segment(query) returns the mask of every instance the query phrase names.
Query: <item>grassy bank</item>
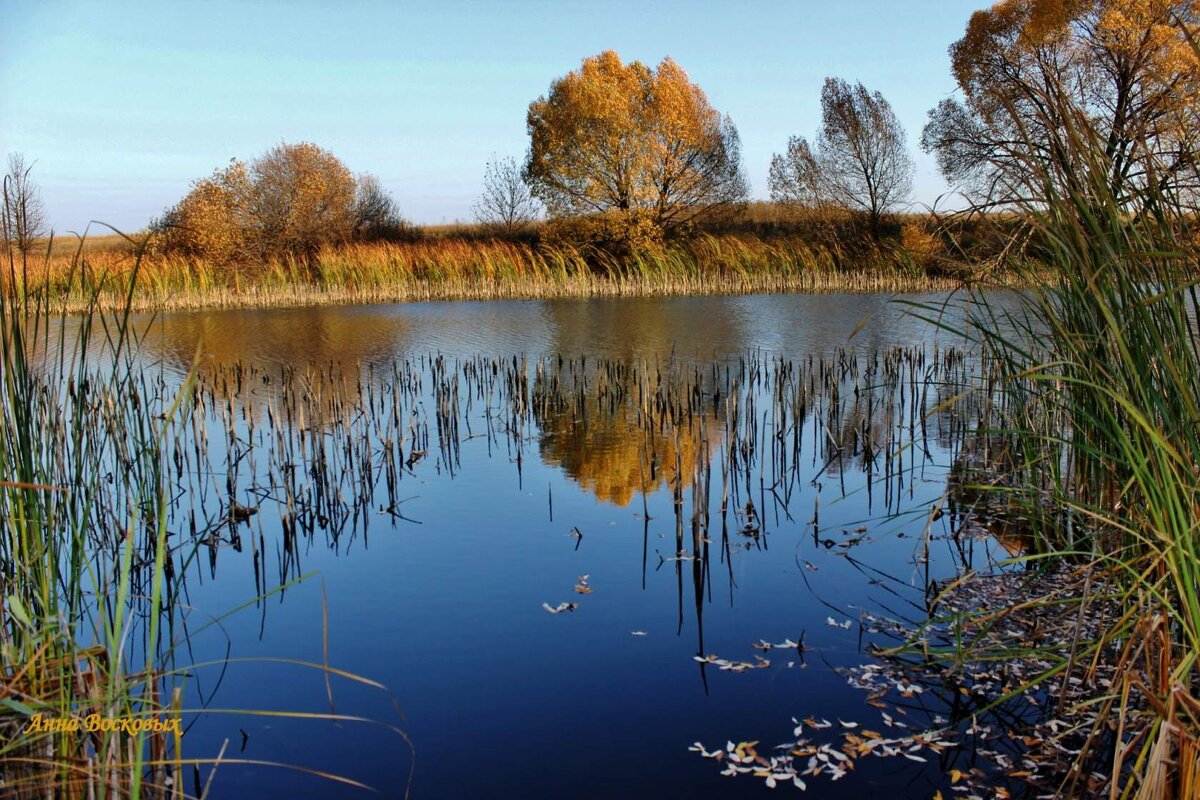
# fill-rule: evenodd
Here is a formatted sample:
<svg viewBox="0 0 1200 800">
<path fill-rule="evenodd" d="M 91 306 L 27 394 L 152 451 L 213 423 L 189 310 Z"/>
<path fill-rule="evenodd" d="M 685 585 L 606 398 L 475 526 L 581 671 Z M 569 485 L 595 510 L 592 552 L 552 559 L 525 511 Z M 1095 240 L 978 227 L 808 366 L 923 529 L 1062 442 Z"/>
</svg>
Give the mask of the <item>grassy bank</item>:
<svg viewBox="0 0 1200 800">
<path fill-rule="evenodd" d="M 26 278 L 31 286 L 47 287 L 50 299 L 72 313 L 83 310 L 95 295 L 100 307 L 113 310 L 131 301 L 134 310 L 170 310 L 463 299 L 493 299 L 789 292 L 903 292 L 949 290 L 975 273 L 945 259 L 931 267 L 927 253 L 914 255 L 896 244 L 849 250 L 796 235 L 757 236 L 751 233 L 702 234 L 652 253 L 619 259 L 586 248 L 467 235 L 433 236 L 418 241 L 354 243 L 323 248 L 311 259 L 283 258 L 264 264 L 213 264 L 151 251 L 141 264 L 131 298 L 127 292 L 134 263 L 134 243 L 108 237 L 79 243 L 57 242 Z"/>
</svg>

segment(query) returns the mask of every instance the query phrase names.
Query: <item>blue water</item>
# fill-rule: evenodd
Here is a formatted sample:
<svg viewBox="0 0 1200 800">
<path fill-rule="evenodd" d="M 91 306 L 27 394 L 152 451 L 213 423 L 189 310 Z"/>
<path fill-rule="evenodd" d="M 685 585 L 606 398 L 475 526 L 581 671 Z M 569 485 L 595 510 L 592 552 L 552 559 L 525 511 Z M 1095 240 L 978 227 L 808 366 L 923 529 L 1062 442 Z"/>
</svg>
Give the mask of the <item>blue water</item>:
<svg viewBox="0 0 1200 800">
<path fill-rule="evenodd" d="M 785 296 L 431 304 L 178 314 L 147 320 L 146 368 L 181 376 L 196 358 L 202 385 L 211 387 L 234 360 L 274 377 L 283 365 L 303 372 L 330 368 L 387 392 L 393 367 L 425 376 L 414 406 L 429 422 L 429 452 L 398 480 L 401 519 L 389 514 L 380 484 L 365 506 L 365 523 L 301 536 L 287 553 L 263 436 L 277 381 L 248 380 L 241 393 L 217 388 L 212 397 L 230 400 L 248 455 L 238 470 L 238 498 L 259 512 L 235 528 L 239 544 L 200 545 L 186 572 L 188 628 L 250 603 L 192 637 L 178 664 L 222 661 L 187 671 L 185 756 L 210 758 L 229 742 L 213 781 L 212 797 L 368 797 L 369 792 L 310 771 L 323 771 L 372 786 L 385 797 L 490 797 L 744 797 L 771 792 L 755 776 L 722 777 L 719 765 L 688 751 L 688 745 L 760 740 L 762 749 L 791 740 L 792 716 L 850 720 L 878 728 L 881 714 L 834 669 L 868 662 L 861 612 L 921 618 L 926 582 L 1005 555 L 989 541 L 954 547 L 949 517 L 932 524 L 928 561 L 921 560 L 929 510 L 943 495 L 954 452 L 947 414 L 932 417 L 922 447 L 905 450 L 885 478 L 888 451 L 877 454 L 869 477 L 853 457 L 830 464 L 828 417 L 814 398 L 805 417 L 773 427 L 770 381 L 736 391 L 756 395 L 759 436 L 803 431 L 792 477 L 780 476 L 760 449 L 750 485 L 731 498 L 723 537 L 720 510 L 725 415 L 719 402 L 691 424 L 707 441 L 684 449 L 683 548 L 691 557 L 694 464 L 710 462 L 708 559 L 676 560 L 672 432 L 661 431 L 656 478 L 645 482 L 630 454 L 645 447 L 630 397 L 605 412 L 597 399 L 584 432 L 564 416 L 528 419 L 512 434 L 482 397 L 460 398 L 460 450 L 449 460 L 439 447 L 430 360 L 440 355 L 455 376 L 474 358 L 526 358 L 528 376 L 580 357 L 637 367 L 737 371 L 745 359 L 777 364 L 862 359 L 897 345 L 934 355 L 964 344 L 952 334 L 916 319 L 886 296 Z M 810 779 L 810 796 L 857 797 L 882 790 L 895 797 L 927 797 L 945 784 L 943 764 L 869 758 L 844 780 Z M 220 497 L 184 495 L 172 524 L 182 531 L 188 510 L 219 514 Z M 697 654 L 749 662 L 763 654 L 771 666 L 737 673 L 696 662 Z M 211 461 L 219 465 L 226 451 L 216 402 L 208 413 Z M 757 536 L 743 536 L 736 511 L 750 499 L 764 518 Z M 244 709 L 338 715 L 366 720 L 300 719 L 244 713 Z M 755 651 L 751 643 L 802 637 L 808 650 Z M 891 421 L 893 444 L 906 443 L 918 414 Z M 324 672 L 284 661 L 322 662 L 386 687 Z M 841 419 L 853 418 L 855 378 L 845 378 Z M 344 399 L 353 416 L 356 394 L 343 386 Z M 561 602 L 577 603 L 574 611 L 547 613 Z M 383 447 L 364 432 L 366 453 Z M 240 759 L 297 766 L 238 765 Z M 573 590 L 585 574 L 590 594 Z"/>
</svg>

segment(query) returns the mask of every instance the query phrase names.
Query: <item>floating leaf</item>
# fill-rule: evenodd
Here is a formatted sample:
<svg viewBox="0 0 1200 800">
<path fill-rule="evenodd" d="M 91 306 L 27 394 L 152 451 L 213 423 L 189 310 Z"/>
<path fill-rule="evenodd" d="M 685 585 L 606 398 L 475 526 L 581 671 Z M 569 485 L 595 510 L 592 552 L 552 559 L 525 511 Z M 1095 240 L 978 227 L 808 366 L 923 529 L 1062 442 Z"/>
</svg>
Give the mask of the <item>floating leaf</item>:
<svg viewBox="0 0 1200 800">
<path fill-rule="evenodd" d="M 563 602 L 553 607 L 550 604 L 543 602 L 542 607 L 548 612 L 552 614 L 558 614 L 567 611 L 573 611 L 578 607 L 576 603 Z"/>
</svg>

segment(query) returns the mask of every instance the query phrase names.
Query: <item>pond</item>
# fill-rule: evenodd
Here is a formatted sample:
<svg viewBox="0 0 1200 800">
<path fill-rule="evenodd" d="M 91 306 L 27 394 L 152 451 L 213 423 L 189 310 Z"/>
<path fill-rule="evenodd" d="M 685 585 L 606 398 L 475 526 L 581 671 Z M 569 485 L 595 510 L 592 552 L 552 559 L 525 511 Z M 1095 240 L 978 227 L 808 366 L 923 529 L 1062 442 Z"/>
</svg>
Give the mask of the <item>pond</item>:
<svg viewBox="0 0 1200 800">
<path fill-rule="evenodd" d="M 760 753 L 803 734 L 838 745 L 848 730 L 920 730 L 955 712 L 955 699 L 907 691 L 907 710 L 883 710 L 844 670 L 871 662 L 870 643 L 896 644 L 883 619 L 922 620 L 931 583 L 1008 558 L 1013 543 L 960 532 L 961 516 L 945 503 L 948 475 L 974 441 L 970 408 L 943 405 L 979 368 L 961 337 L 963 308 L 950 301 L 942 329 L 915 317 L 891 295 L 764 296 L 450 303 L 173 314 L 139 319 L 146 382 L 168 396 L 195 363 L 197 400 L 170 449 L 170 523 L 181 583 L 178 666 L 187 666 L 185 756 L 210 758 L 228 742 L 211 797 L 364 797 L 368 792 L 313 772 L 326 772 L 370 785 L 387 797 L 749 797 L 771 792 L 760 775 L 722 776 L 725 765 L 688 748 L 757 741 Z M 838 781 L 828 772 L 803 778 L 818 797 L 929 797 L 975 757 L 959 747 L 907 757 L 862 759 Z M 339 720 L 248 714 L 246 710 L 336 714 Z M 386 687 L 322 671 L 322 663 Z M 299 769 L 234 763 L 239 759 L 295 765 Z M 939 305 L 945 296 L 901 298 Z"/>
</svg>

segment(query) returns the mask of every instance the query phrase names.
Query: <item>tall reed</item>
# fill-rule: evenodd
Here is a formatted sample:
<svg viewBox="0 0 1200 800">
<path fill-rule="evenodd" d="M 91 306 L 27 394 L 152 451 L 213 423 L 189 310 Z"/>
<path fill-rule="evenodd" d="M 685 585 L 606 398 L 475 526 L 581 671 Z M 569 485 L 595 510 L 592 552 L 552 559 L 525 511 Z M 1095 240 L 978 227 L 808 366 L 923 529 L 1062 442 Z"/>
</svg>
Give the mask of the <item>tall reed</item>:
<svg viewBox="0 0 1200 800">
<path fill-rule="evenodd" d="M 180 696 L 159 672 L 165 622 L 169 627 L 168 568 L 161 435 L 169 422 L 132 403 L 140 373 L 133 357 L 137 339 L 127 312 L 114 316 L 97 313 L 101 286 L 83 288 L 85 316 L 70 334 L 60 320 L 62 307 L 32 278 L 27 254 L 16 255 L 5 230 L 5 284 L 13 288 L 0 303 L 0 519 L 0 668 L 3 680 L 0 702 L 0 762 L 7 797 L 167 795 L 178 771 L 167 753 L 178 755 L 179 734 L 86 729 L 87 716 L 148 720 L 178 719 Z M 77 721 L 82 730 L 49 730 L 36 719 Z M 140 267 L 140 254 L 132 265 L 131 284 Z"/>
<path fill-rule="evenodd" d="M 169 463 L 182 470 L 178 457 L 188 418 L 196 413 L 193 369 L 182 382 L 149 373 L 141 347 L 144 332 L 130 313 L 142 280 L 146 242 L 128 240 L 131 265 L 117 275 L 89 268 L 82 239 L 57 284 L 44 278 L 52 271 L 11 246 L 5 229 L 1 275 L 8 290 L 0 300 L 0 622 L 0 797 L 183 798 L 184 766 L 192 768 L 196 795 L 206 796 L 217 764 L 239 763 L 284 767 L 358 787 L 357 781 L 306 767 L 225 757 L 224 752 L 183 758 L 181 714 L 203 714 L 205 709 L 184 708 L 186 680 L 195 671 L 227 665 L 225 658 L 199 664 L 177 662 L 197 628 L 185 626 L 179 602 L 185 575 L 203 543 L 213 541 L 211 525 L 188 538 L 167 527 L 173 508 Z M 331 706 L 328 713 L 282 710 L 236 709 L 244 716 L 375 723 L 412 748 L 405 734 L 393 726 L 334 712 L 331 679 L 347 680 L 387 692 L 381 685 L 330 666 L 326 650 L 323 663 L 288 662 L 324 673 Z M 113 298 L 124 298 L 115 313 L 104 310 Z M 273 590 L 280 592 L 308 576 L 300 575 Z M 199 766 L 212 767 L 201 788 Z M 101 720 L 125 721 L 125 726 L 97 725 Z M 231 524 L 228 515 L 214 523 L 218 528 Z M 6 186 L 1 200 L 11 202 Z"/>
<path fill-rule="evenodd" d="M 1071 614 L 1080 620 L 1104 607 L 1115 608 L 1101 636 L 1073 643 L 1061 659 L 1030 682 L 1064 673 L 1095 687 L 1096 694 L 1062 728 L 1078 745 L 1077 769 L 1064 777 L 1059 792 L 1070 797 L 1088 793 L 1088 775 L 1102 774 L 1109 797 L 1200 797 L 1200 699 L 1196 696 L 1200 650 L 1200 351 L 1193 218 L 1179 197 L 1163 193 L 1153 172 L 1131 195 L 1113 193 L 1105 138 L 1072 105 L 1067 87 L 1049 86 L 1036 99 L 1064 124 L 1053 128 L 1055 164 L 1041 158 L 1035 141 L 1026 142 L 1022 167 L 1027 177 L 1015 202 L 1027 225 L 1012 251 L 1026 277 L 1019 310 L 1002 312 L 980 294 L 974 334 L 1005 371 L 1003 414 L 992 433 L 1008 439 L 1019 454 L 1000 481 L 988 488 L 1035 520 L 1043 563 L 1073 561 L 1080 565 Z M 1100 665 L 1116 668 L 1117 679 L 1107 688 L 1094 683 Z M 984 655 L 969 647 L 954 657 L 960 665 Z M 1026 598 L 1031 605 L 1062 606 L 1059 598 Z"/>
<path fill-rule="evenodd" d="M 658 250 L 622 258 L 585 246 L 476 238 L 433 238 L 409 242 L 350 243 L 325 247 L 310 260 L 282 256 L 262 264 L 227 264 L 186 260 L 169 254 L 150 252 L 138 262 L 139 280 L 130 300 L 134 308 L 144 310 L 242 306 L 247 307 L 441 299 L 530 298 L 789 291 L 884 291 L 949 289 L 962 285 L 960 280 L 904 267 L 912 261 L 900 250 L 880 249 L 869 258 L 851 258 L 837 246 L 816 243 L 803 237 L 701 233 Z M 126 285 L 134 260 L 128 249 L 110 248 L 83 252 L 79 268 L 88 278 L 107 278 L 98 302 L 108 310 L 119 310 L 127 298 L 117 287 Z M 90 300 L 72 280 L 72 260 L 56 253 L 32 277 L 76 311 L 85 311 Z"/>
</svg>

